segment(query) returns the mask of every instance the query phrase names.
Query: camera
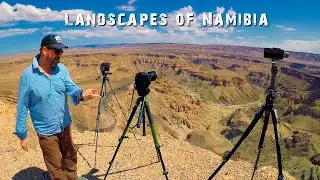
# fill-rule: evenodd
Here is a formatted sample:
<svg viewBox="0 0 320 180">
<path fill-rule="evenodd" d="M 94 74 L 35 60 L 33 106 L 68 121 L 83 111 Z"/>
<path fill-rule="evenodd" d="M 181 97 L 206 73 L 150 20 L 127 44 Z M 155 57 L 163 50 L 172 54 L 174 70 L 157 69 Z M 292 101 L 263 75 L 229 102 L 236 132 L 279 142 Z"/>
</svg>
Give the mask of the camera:
<svg viewBox="0 0 320 180">
<path fill-rule="evenodd" d="M 102 64 L 101 62 L 100 69 L 100 70 L 103 75 L 107 73 L 105 72 L 108 72 L 110 69 L 110 63 L 104 62 Z"/>
<path fill-rule="evenodd" d="M 156 80 L 157 76 L 156 72 L 155 71 L 151 71 L 149 72 L 140 72 L 136 74 L 135 79 L 135 88 L 137 91 L 139 95 L 139 96 L 146 95 L 150 92 L 149 88 L 148 88 L 152 81 Z"/>
<path fill-rule="evenodd" d="M 278 59 L 288 58 L 289 57 L 289 53 L 288 53 L 283 50 L 279 48 L 264 48 L 264 58 L 270 58 L 275 60 Z"/>
</svg>

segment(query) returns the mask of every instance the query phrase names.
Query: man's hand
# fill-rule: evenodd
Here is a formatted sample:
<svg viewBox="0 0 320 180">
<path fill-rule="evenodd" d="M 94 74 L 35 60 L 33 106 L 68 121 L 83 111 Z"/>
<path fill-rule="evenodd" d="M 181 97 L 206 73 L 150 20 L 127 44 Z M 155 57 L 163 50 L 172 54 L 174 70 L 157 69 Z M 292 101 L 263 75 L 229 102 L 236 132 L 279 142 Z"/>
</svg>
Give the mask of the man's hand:
<svg viewBox="0 0 320 180">
<path fill-rule="evenodd" d="M 27 137 L 26 139 L 20 140 L 20 143 L 23 150 L 28 151 L 28 148 L 29 144 L 28 146 L 29 142 L 29 140 Z"/>
<path fill-rule="evenodd" d="M 84 100 L 90 100 L 96 97 L 98 98 L 102 98 L 101 97 L 98 93 L 98 90 L 96 89 L 89 89 L 85 90 L 82 94 L 83 101 Z"/>
</svg>

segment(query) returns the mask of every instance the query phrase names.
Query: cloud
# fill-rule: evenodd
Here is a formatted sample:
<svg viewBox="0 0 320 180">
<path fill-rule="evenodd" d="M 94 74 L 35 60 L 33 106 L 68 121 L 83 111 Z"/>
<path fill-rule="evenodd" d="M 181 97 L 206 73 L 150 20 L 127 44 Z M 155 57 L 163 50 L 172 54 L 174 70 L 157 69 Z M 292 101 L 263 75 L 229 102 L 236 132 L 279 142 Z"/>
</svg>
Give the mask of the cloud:
<svg viewBox="0 0 320 180">
<path fill-rule="evenodd" d="M 135 11 L 136 9 L 136 7 L 132 5 L 134 4 L 136 0 L 130 0 L 126 3 L 128 4 L 117 6 L 116 8 L 117 10 L 128 11 Z"/>
<path fill-rule="evenodd" d="M 183 32 L 163 32 L 152 29 L 145 27 L 126 27 L 122 28 L 107 26 L 101 27 L 89 28 L 81 30 L 73 29 L 75 30 L 69 30 L 54 32 L 59 35 L 65 39 L 69 39 L 73 40 L 86 38 L 91 39 L 96 38 L 100 40 L 103 39 L 111 43 L 171 43 L 180 43 L 203 44 L 229 44 L 234 41 L 219 36 L 215 36 L 210 37 L 197 34 L 191 34 L 187 31 Z"/>
<path fill-rule="evenodd" d="M 68 39 L 89 38 L 102 38 L 107 39 L 112 41 L 131 42 L 167 42 L 192 43 L 208 44 L 209 43 L 217 43 L 217 39 L 221 40 L 221 44 L 227 41 L 225 37 L 220 37 L 226 34 L 230 34 L 234 32 L 234 27 L 202 27 L 201 22 L 199 20 L 200 16 L 202 20 L 201 14 L 196 14 L 191 6 L 187 6 L 171 12 L 167 14 L 168 25 L 164 27 L 156 28 L 151 28 L 146 26 L 142 27 L 141 26 L 133 27 L 128 26 L 122 27 L 103 26 L 93 27 L 89 27 L 81 30 L 77 29 L 72 29 L 61 31 L 55 32 L 63 37 Z M 194 13 L 194 20 L 190 26 L 177 26 L 176 21 L 176 15 L 179 13 L 186 15 L 188 13 Z M 217 11 L 223 12 L 225 8 L 221 7 L 217 7 Z M 219 35 L 214 38 L 211 38 L 215 35 Z M 134 3 L 134 1 L 129 1 L 129 3 Z"/>
<path fill-rule="evenodd" d="M 12 29 L 0 30 L 0 38 L 8 37 L 13 36 L 22 35 L 31 34 L 39 30 L 38 28 L 31 28 L 23 29 L 19 28 L 16 28 Z"/>
<path fill-rule="evenodd" d="M 280 48 L 286 51 L 305 52 L 312 53 L 316 53 L 320 54 L 320 40 L 315 40 L 311 41 L 305 40 L 287 40 L 281 41 L 277 43 L 274 43 L 266 41 L 263 39 L 258 40 L 258 39 L 251 38 L 250 41 L 248 39 L 243 41 L 234 41 L 229 45 L 237 45 L 253 47 L 270 48 L 274 47 L 276 48 Z"/>
<path fill-rule="evenodd" d="M 120 5 L 122 6 L 117 6 L 116 9 L 124 11 L 135 11 L 136 9 L 134 6 L 130 5 Z"/>
<path fill-rule="evenodd" d="M 244 40 L 248 38 L 241 36 L 237 36 L 236 39 L 240 40 Z"/>
<path fill-rule="evenodd" d="M 41 22 L 64 21 L 65 15 L 65 13 L 69 13 L 71 18 L 69 19 L 71 20 L 75 20 L 76 18 L 76 14 L 82 13 L 83 14 L 90 14 L 93 12 L 86 10 L 80 9 L 64 10 L 60 11 L 52 10 L 48 7 L 44 9 L 38 8 L 32 5 L 26 5 L 20 4 L 18 3 L 12 6 L 6 2 L 2 2 L 0 5 L 0 26 L 3 25 L 12 25 L 19 21 L 40 22 Z"/>
<path fill-rule="evenodd" d="M 259 35 L 257 36 L 253 36 L 256 38 L 267 38 L 268 36 Z"/>
<path fill-rule="evenodd" d="M 288 50 L 300 52 L 309 52 L 320 53 L 320 40 L 315 40 L 311 41 L 305 40 L 286 40 L 282 42 L 278 45 L 278 46 L 286 50 Z"/>
<path fill-rule="evenodd" d="M 232 33 L 234 30 L 233 26 L 228 28 L 224 27 L 219 27 L 215 26 L 209 27 L 202 27 L 202 22 L 203 14 L 207 12 L 202 12 L 198 14 L 193 10 L 192 6 L 189 5 L 172 12 L 168 14 L 168 19 L 167 17 L 168 24 L 169 25 L 163 28 L 165 31 L 172 32 L 188 32 L 191 34 L 201 36 L 205 36 L 212 33 L 219 33 L 223 34 L 228 33 Z M 176 15 L 178 14 L 182 14 L 185 16 L 188 14 L 194 14 L 194 22 L 193 20 L 190 25 L 189 27 L 186 23 L 184 26 L 177 26 L 176 19 Z M 224 7 L 217 7 L 216 10 L 217 13 L 223 13 L 225 9 Z"/>
<path fill-rule="evenodd" d="M 167 14 L 167 19 L 168 25 L 163 29 L 169 32 L 178 31 L 186 31 L 193 32 L 198 30 L 200 26 L 199 20 L 198 22 L 197 19 L 195 12 L 194 12 L 192 7 L 190 5 L 179 9 L 179 10 L 174 11 Z M 186 24 L 183 26 L 178 26 L 176 22 L 176 18 L 177 14 L 181 14 L 185 16 L 188 14 L 192 14 L 192 12 L 195 16 L 193 17 L 197 20 L 191 22 L 190 26 L 187 26 Z"/>
<path fill-rule="evenodd" d="M 1 30 L 0 31 L 0 39 L 2 38 L 15 36 L 24 35 L 29 35 L 39 31 L 44 34 L 48 34 L 52 33 L 53 28 L 45 26 L 41 28 L 12 28 Z"/>
<path fill-rule="evenodd" d="M 122 41 L 131 42 L 143 41 L 150 42 L 166 42 L 169 40 L 175 40 L 175 42 L 196 43 L 206 42 L 208 43 L 213 41 L 206 40 L 213 34 L 226 34 L 234 32 L 234 27 L 229 28 L 219 27 L 201 27 L 201 22 L 199 21 L 201 14 L 196 14 L 191 6 L 186 6 L 168 14 L 168 26 L 154 29 L 147 27 L 111 27 L 107 26 L 101 27 L 90 27 L 83 29 L 70 29 L 62 31 L 55 31 L 51 28 L 47 27 L 42 28 L 43 33 L 59 33 L 66 38 L 72 39 L 83 38 L 98 38 L 125 39 Z M 52 21 L 57 21 L 64 20 L 65 13 L 69 13 L 71 18 L 73 14 L 83 13 L 82 14 L 93 12 L 81 9 L 65 10 L 60 11 L 52 10 L 48 7 L 44 9 L 38 8 L 32 5 L 17 4 L 12 6 L 5 2 L 0 3 L 0 24 L 7 24 L 7 25 L 21 21 L 37 22 Z M 175 17 L 177 13 L 183 13 L 181 14 L 192 13 L 195 15 L 195 20 L 190 27 L 184 26 L 180 27 L 176 25 L 176 21 Z M 32 33 L 40 29 L 30 28 L 28 29 L 14 29 L 2 30 L 3 35 L 1 37 L 13 36 L 12 32 L 17 32 L 17 35 Z M 225 10 L 225 7 L 217 7 L 216 11 L 222 14 Z M 129 0 L 126 4 L 131 7 L 137 0 Z M 217 39 L 222 37 L 220 37 L 215 37 L 215 43 Z"/>
<path fill-rule="evenodd" d="M 53 32 L 53 28 L 51 27 L 43 26 L 45 27 L 41 28 L 41 32 L 44 34 L 51 34 Z"/>
<path fill-rule="evenodd" d="M 159 28 L 153 28 L 146 26 L 141 27 L 141 26 L 134 27 L 128 26 L 120 27 L 114 26 L 106 26 L 90 27 L 83 29 L 70 29 L 61 31 L 53 32 L 60 35 L 65 39 L 69 39 L 96 38 L 100 40 L 102 39 L 115 43 L 119 42 L 126 43 L 183 43 L 206 44 L 229 44 L 234 42 L 234 40 L 227 39 L 228 34 L 234 33 L 234 27 L 202 27 L 201 21 L 202 19 L 202 13 L 196 14 L 191 6 L 186 6 L 174 11 L 167 13 L 167 20 L 168 24 L 164 27 L 160 26 Z M 177 26 L 176 21 L 176 15 L 179 13 L 186 15 L 188 13 L 194 13 L 194 20 L 190 26 Z M 225 9 L 222 7 L 217 7 L 216 12 L 224 12 Z M 130 3 L 134 3 L 134 1 L 129 1 Z"/>
<path fill-rule="evenodd" d="M 155 30 L 149 29 L 151 28 L 141 27 L 124 27 L 120 29 L 118 27 L 114 26 L 102 26 L 104 27 L 86 28 L 88 29 L 79 30 L 75 29 L 55 32 L 54 33 L 58 34 L 63 37 L 67 39 L 89 38 L 101 38 L 117 40 L 121 40 L 121 39 L 127 42 L 131 41 L 136 42 L 135 39 L 140 38 L 146 40 L 153 37 L 157 37 L 161 35 L 161 33 Z M 125 39 L 123 38 L 126 37 Z"/>
<path fill-rule="evenodd" d="M 236 15 L 237 13 L 233 10 L 232 6 L 228 11 L 228 14 L 231 15 Z"/>
<path fill-rule="evenodd" d="M 137 1 L 135 0 L 129 0 L 128 3 L 130 5 L 131 5 L 135 2 Z"/>
<path fill-rule="evenodd" d="M 216 13 L 218 14 L 222 14 L 225 10 L 225 8 L 223 7 L 216 7 Z"/>
<path fill-rule="evenodd" d="M 15 23 L 1 22 L 0 20 L 0 27 L 11 27 L 16 25 L 19 23 Z"/>
<path fill-rule="evenodd" d="M 275 27 L 283 31 L 296 31 L 296 29 L 292 27 L 287 27 L 283 25 L 274 25 Z"/>
<path fill-rule="evenodd" d="M 42 29 L 44 31 L 52 31 L 54 29 L 51 27 L 44 26 Z"/>
</svg>

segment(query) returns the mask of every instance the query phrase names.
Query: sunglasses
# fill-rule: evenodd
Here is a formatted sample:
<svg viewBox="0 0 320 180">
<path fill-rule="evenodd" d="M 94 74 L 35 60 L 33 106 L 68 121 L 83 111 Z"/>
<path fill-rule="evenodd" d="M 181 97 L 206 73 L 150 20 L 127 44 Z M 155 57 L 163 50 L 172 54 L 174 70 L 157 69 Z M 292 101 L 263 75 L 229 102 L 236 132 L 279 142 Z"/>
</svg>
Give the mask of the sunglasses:
<svg viewBox="0 0 320 180">
<path fill-rule="evenodd" d="M 49 49 L 53 50 L 57 56 L 58 55 L 60 55 L 58 54 L 65 52 L 61 49 L 50 48 L 46 47 Z"/>
<path fill-rule="evenodd" d="M 56 55 L 60 55 L 58 54 L 63 53 L 63 50 L 61 49 L 53 49 Z"/>
</svg>

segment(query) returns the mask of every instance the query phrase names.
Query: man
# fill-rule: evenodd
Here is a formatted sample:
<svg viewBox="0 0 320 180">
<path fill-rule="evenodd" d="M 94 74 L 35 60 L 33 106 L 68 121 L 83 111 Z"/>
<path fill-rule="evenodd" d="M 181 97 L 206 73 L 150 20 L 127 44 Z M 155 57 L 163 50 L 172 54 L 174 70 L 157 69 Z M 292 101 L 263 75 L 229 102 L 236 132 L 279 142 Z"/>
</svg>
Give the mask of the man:
<svg viewBox="0 0 320 180">
<path fill-rule="evenodd" d="M 101 97 L 97 93 L 97 89 L 88 89 L 84 91 L 80 88 L 72 81 L 66 67 L 59 62 L 65 48 L 69 48 L 63 44 L 60 37 L 56 35 L 51 34 L 44 37 L 41 42 L 40 53 L 34 57 L 32 65 L 25 69 L 20 78 L 18 98 L 16 126 L 16 135 L 20 138 L 22 149 L 28 152 L 27 121 L 27 115 L 29 109 L 33 125 L 39 137 L 39 143 L 42 150 L 44 161 L 48 170 L 48 174 L 53 180 L 57 179 L 62 180 L 72 179 L 77 179 L 77 152 L 72 142 L 70 125 L 72 120 L 69 113 L 68 100 L 68 95 L 71 96 L 72 103 L 76 105 L 81 101 L 89 100 L 95 97 Z"/>
</svg>

